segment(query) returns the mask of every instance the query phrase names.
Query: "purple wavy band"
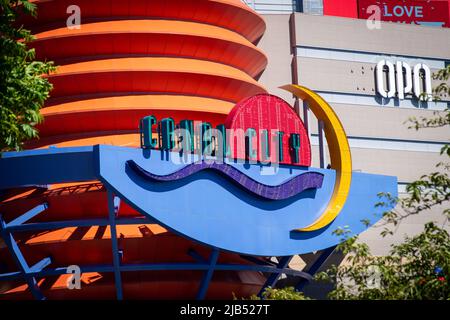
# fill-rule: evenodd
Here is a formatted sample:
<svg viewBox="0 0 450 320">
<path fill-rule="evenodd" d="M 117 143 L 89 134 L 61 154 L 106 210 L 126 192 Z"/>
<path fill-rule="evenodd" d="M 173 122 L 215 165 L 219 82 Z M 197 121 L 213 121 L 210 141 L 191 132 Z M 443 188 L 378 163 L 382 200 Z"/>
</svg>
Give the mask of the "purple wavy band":
<svg viewBox="0 0 450 320">
<path fill-rule="evenodd" d="M 321 188 L 324 176 L 322 174 L 314 172 L 307 172 L 295 177 L 280 185 L 276 186 L 265 185 L 254 180 L 232 166 L 227 164 L 209 163 L 202 162 L 191 164 L 173 173 L 166 175 L 159 175 L 151 173 L 142 168 L 134 160 L 128 160 L 127 165 L 141 177 L 155 181 L 164 182 L 174 181 L 185 178 L 203 170 L 213 170 L 221 174 L 236 184 L 250 192 L 263 198 L 274 200 L 283 200 L 294 196 L 308 189 Z"/>
</svg>

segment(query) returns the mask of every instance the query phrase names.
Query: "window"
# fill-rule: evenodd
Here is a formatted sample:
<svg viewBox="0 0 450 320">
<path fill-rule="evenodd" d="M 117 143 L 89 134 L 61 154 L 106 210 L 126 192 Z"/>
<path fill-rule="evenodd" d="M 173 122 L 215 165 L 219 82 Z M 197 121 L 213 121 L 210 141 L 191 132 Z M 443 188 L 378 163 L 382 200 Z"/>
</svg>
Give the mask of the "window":
<svg viewBox="0 0 450 320">
<path fill-rule="evenodd" d="M 323 15 L 323 0 L 297 0 L 303 2 L 302 9 L 304 10 L 300 10 L 298 11 L 302 12 L 313 15 Z"/>
</svg>

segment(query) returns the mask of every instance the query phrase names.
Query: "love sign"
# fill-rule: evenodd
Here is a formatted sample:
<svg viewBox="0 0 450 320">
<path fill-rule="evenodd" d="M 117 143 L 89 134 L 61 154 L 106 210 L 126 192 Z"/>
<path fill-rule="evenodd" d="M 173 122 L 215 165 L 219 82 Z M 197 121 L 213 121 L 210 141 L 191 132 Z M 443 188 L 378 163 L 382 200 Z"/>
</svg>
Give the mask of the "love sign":
<svg viewBox="0 0 450 320">
<path fill-rule="evenodd" d="M 424 16 L 423 12 L 424 8 L 423 6 L 400 5 L 397 5 L 392 8 L 385 4 L 382 8 L 383 8 L 382 12 L 385 17 L 393 17 L 393 16 L 401 18 L 423 18 Z"/>
<path fill-rule="evenodd" d="M 378 13 L 377 18 L 382 21 L 386 21 L 421 25 L 440 26 L 450 27 L 449 10 L 449 6 L 447 1 L 439 1 L 435 0 L 425 1 L 413 0 L 409 1 L 395 0 L 359 0 L 358 5 L 358 15 L 360 19 L 373 19 L 374 10 L 373 12 L 374 5 L 379 9 L 375 11 Z"/>
</svg>

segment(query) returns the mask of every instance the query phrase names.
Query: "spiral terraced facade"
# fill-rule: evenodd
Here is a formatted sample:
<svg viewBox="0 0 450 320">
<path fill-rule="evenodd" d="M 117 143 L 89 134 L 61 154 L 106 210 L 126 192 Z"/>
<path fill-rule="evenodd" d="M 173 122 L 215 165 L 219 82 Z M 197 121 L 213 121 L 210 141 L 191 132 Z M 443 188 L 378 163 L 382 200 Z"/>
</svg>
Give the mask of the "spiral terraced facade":
<svg viewBox="0 0 450 320">
<path fill-rule="evenodd" d="M 27 22 L 37 37 L 33 45 L 36 49 L 38 58 L 52 60 L 59 66 L 57 72 L 49 77 L 55 88 L 43 111 L 45 122 L 40 128 L 41 139 L 29 147 L 39 147 L 51 145 L 89 145 L 100 143 L 137 146 L 139 141 L 136 134 L 137 124 L 140 118 L 150 113 L 160 117 L 170 116 L 177 120 L 188 117 L 195 120 L 209 121 L 214 124 L 221 122 L 235 104 L 242 99 L 266 91 L 256 80 L 267 64 L 267 57 L 255 45 L 264 32 L 265 26 L 263 19 L 238 0 L 224 1 L 150 1 L 146 0 L 130 1 L 117 1 L 109 0 L 73 2 L 62 0 L 58 1 L 37 1 L 39 8 L 39 20 Z M 81 10 L 81 28 L 69 30 L 65 25 L 69 15 L 66 8 L 75 3 Z"/>
<path fill-rule="evenodd" d="M 188 119 L 208 121 L 214 125 L 224 122 L 226 116 L 237 102 L 250 96 L 267 91 L 257 81 L 268 61 L 265 55 L 256 45 L 266 29 L 263 19 L 239 0 L 94 0 L 44 0 L 35 2 L 38 7 L 38 19 L 28 18 L 22 22 L 37 36 L 32 45 L 36 50 L 37 58 L 55 61 L 59 69 L 48 77 L 54 88 L 42 112 L 46 120 L 39 126 L 40 139 L 28 143 L 27 148 L 82 146 L 105 144 L 133 147 L 139 147 L 138 123 L 142 117 L 152 114 L 158 118 L 171 117 L 175 120 Z M 105 187 L 97 181 L 84 181 L 77 184 L 59 184 L 15 190 L 0 203 L 0 208 L 6 220 L 10 220 L 42 203 L 48 204 L 48 208 L 30 222 L 57 221 L 106 218 L 108 214 Z M 107 264 L 111 262 L 111 251 L 109 226 L 52 229 L 17 235 L 21 249 L 27 261 L 35 262 L 50 255 L 54 266 Z M 123 263 L 192 262 L 193 258 L 188 253 L 194 251 L 205 257 L 210 253 L 208 249 L 173 234 L 156 224 L 132 224 L 117 226 Z M 194 298 L 203 275 L 201 271 L 143 271 L 123 274 L 124 298 Z M 83 290 L 67 290 L 66 281 L 69 275 L 40 279 L 39 286 L 47 298 L 115 298 L 114 274 L 88 273 L 82 275 Z M 207 298 L 231 298 L 233 293 L 243 296 L 258 292 L 265 279 L 261 274 L 245 271 L 216 272 L 208 292 Z M 32 298 L 22 282 L 1 283 L 0 298 Z M 70 5 L 77 5 L 81 10 L 81 29 L 67 29 L 66 23 L 71 14 L 66 11 Z M 0 247 L 1 266 L 7 270 L 14 269 L 14 263 L 4 247 Z M 140 217 L 138 213 L 123 203 L 118 212 L 118 218 Z M 222 253 L 218 260 L 232 263 L 246 263 L 239 255 Z"/>
</svg>

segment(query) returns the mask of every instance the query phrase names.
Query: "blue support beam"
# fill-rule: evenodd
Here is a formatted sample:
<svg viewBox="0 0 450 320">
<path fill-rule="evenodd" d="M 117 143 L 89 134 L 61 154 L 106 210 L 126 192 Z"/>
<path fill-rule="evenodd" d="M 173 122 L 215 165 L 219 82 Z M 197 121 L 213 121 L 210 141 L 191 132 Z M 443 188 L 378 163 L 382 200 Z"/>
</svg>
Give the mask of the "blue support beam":
<svg viewBox="0 0 450 320">
<path fill-rule="evenodd" d="M 20 225 L 8 226 L 5 228 L 10 232 L 21 232 L 28 231 L 47 230 L 51 230 L 69 227 L 77 227 L 100 226 L 109 226 L 110 222 L 109 218 L 107 219 L 95 219 L 73 220 L 50 222 L 29 223 Z M 124 225 L 147 224 L 157 223 L 149 218 L 122 218 L 120 219 L 116 219 L 116 225 Z"/>
<path fill-rule="evenodd" d="M 217 264 L 219 250 L 214 248 L 208 261 L 191 248 L 188 252 L 198 263 L 121 265 L 120 261 L 116 225 L 122 225 L 156 223 L 148 218 L 127 218 L 117 219 L 118 210 L 120 206 L 120 198 L 113 196 L 112 192 L 108 190 L 108 197 L 109 219 L 77 220 L 23 224 L 47 208 L 46 204 L 39 205 L 7 225 L 2 219 L 0 227 L 1 234 L 16 261 L 20 271 L 0 274 L 0 280 L 6 280 L 25 279 L 35 299 L 45 299 L 36 283 L 36 277 L 67 274 L 67 268 L 44 269 L 51 263 L 51 258 L 45 258 L 30 268 L 26 262 L 11 233 L 21 231 L 46 230 L 68 227 L 93 226 L 111 226 L 113 265 L 102 265 L 81 267 L 82 272 L 114 272 L 118 300 L 123 299 L 121 272 L 171 270 L 206 270 L 197 295 L 197 299 L 203 299 L 206 295 L 214 270 L 243 271 L 250 271 L 272 273 L 264 287 L 274 286 L 281 273 L 302 277 L 308 281 L 313 278 L 307 273 L 286 268 L 292 257 L 285 257 L 276 265 L 272 265 L 254 257 L 246 256 L 241 256 L 256 265 L 222 264 Z M 315 272 L 314 265 L 309 272 Z M 320 256 L 316 264 L 320 263 Z"/>
<path fill-rule="evenodd" d="M 29 275 L 39 277 L 53 276 L 57 276 L 67 274 L 67 267 L 52 268 L 54 269 L 49 268 L 34 272 L 30 271 Z M 92 266 L 80 266 L 81 273 L 85 273 L 96 272 L 101 273 L 114 272 L 114 267 L 111 265 L 94 265 Z M 12 272 L 0 274 L 0 281 L 6 281 L 17 280 L 23 278 L 23 273 L 16 271 L 17 272 Z"/>
<path fill-rule="evenodd" d="M 46 202 L 35 207 L 7 224 L 6 227 L 19 226 L 26 222 L 47 209 L 48 208 L 48 204 Z"/>
<path fill-rule="evenodd" d="M 50 257 L 48 257 L 43 259 L 31 267 L 28 273 L 34 272 L 38 272 L 42 270 L 46 267 L 52 263 L 50 262 L 52 262 Z"/>
<path fill-rule="evenodd" d="M 23 277 L 23 274 L 21 272 L 17 271 L 15 272 L 11 272 L 0 274 L 0 281 L 6 281 L 15 280 L 19 279 Z"/>
<path fill-rule="evenodd" d="M 220 264 L 216 266 L 216 270 L 231 270 L 252 271 L 272 273 L 283 273 L 287 275 L 298 276 L 303 278 L 309 281 L 312 280 L 312 276 L 305 272 L 301 271 L 294 270 L 289 268 L 284 269 L 275 267 L 268 266 L 252 265 L 236 265 L 228 264 L 220 265 Z"/>
<path fill-rule="evenodd" d="M 117 236 L 116 223 L 116 219 L 120 202 L 117 201 L 112 193 L 109 189 L 107 193 L 108 195 L 108 201 L 109 219 L 111 235 L 113 262 L 115 281 L 116 291 L 116 295 L 118 300 L 122 300 L 123 296 L 121 276 L 120 269 L 120 258 L 119 254 Z"/>
<path fill-rule="evenodd" d="M 31 270 L 26 261 L 12 234 L 6 230 L 6 224 L 0 214 L 0 234 L 2 237 L 12 256 L 20 271 L 21 276 L 24 278 L 34 298 L 38 300 L 46 300 L 39 288 L 35 277 L 28 274 L 34 270 Z"/>
<path fill-rule="evenodd" d="M 240 256 L 240 257 L 250 262 L 261 265 L 270 266 L 276 266 L 276 264 L 271 261 L 267 260 L 263 260 L 259 258 L 251 256 L 241 255 Z"/>
<path fill-rule="evenodd" d="M 208 270 L 212 264 L 208 263 L 159 263 L 157 264 L 140 264 L 120 265 L 119 270 L 122 272 L 147 271 L 162 271 L 199 270 Z M 216 264 L 214 269 L 217 271 L 248 271 L 272 273 L 283 273 L 289 275 L 302 277 L 308 280 L 312 280 L 312 277 L 308 273 L 287 268 L 283 269 L 269 266 L 255 265 L 227 264 Z M 67 267 L 60 267 L 56 268 L 47 268 L 40 271 L 30 271 L 28 275 L 37 277 L 54 276 L 65 274 L 67 273 Z M 96 272 L 101 273 L 115 272 L 114 265 L 91 265 L 87 266 L 80 266 L 81 272 L 84 273 Z M 23 273 L 18 271 L 2 274 L 0 274 L 0 281 L 13 280 L 23 278 Z"/>
<path fill-rule="evenodd" d="M 262 296 L 264 292 L 268 287 L 272 287 L 273 288 L 276 284 L 282 272 L 277 272 L 279 273 L 272 273 L 268 278 L 258 294 L 258 297 L 262 297 Z M 284 256 L 286 257 L 281 257 L 281 259 L 279 259 L 279 263 L 277 264 L 277 268 L 283 270 L 287 268 L 290 261 L 292 260 L 293 256 Z"/>
<path fill-rule="evenodd" d="M 98 179 L 97 168 L 93 157 L 94 147 L 89 146 L 83 147 L 64 148 L 50 149 L 28 150 L 17 152 L 8 152 L 2 153 L 2 157 L 0 163 L 0 189 L 7 189 L 31 185 L 45 185 L 57 183 L 67 183 L 96 180 Z"/>
<path fill-rule="evenodd" d="M 188 251 L 188 255 L 195 259 L 198 263 L 207 263 L 207 260 L 202 257 L 197 251 L 191 248 Z"/>
<path fill-rule="evenodd" d="M 44 276 L 43 272 L 44 268 L 51 264 L 51 258 L 47 257 L 42 260 L 30 268 L 28 272 L 26 273 L 30 276 L 37 276 L 39 275 Z M 23 273 L 19 271 L 14 271 L 16 272 L 12 272 L 1 274 L 0 275 L 0 281 L 3 281 L 16 280 L 24 277 Z M 50 270 L 51 269 L 45 271 L 52 272 L 52 270 L 56 273 L 54 275 L 58 275 L 63 274 L 56 271 L 58 269 L 54 269 Z M 47 275 L 51 275 L 53 274 L 44 274 Z"/>
<path fill-rule="evenodd" d="M 332 246 L 317 253 L 318 257 L 311 266 L 307 266 L 304 271 L 310 275 L 311 275 L 311 277 L 315 275 L 320 268 L 332 254 L 337 246 Z M 296 286 L 296 290 L 298 291 L 302 291 L 307 283 L 309 282 L 302 278 Z"/>
<path fill-rule="evenodd" d="M 209 267 L 204 276 L 200 285 L 200 286 L 196 299 L 198 300 L 202 300 L 205 298 L 210 282 L 212 278 L 215 267 L 216 266 L 219 254 L 219 250 L 215 248 L 213 248 L 209 259 Z"/>
</svg>

